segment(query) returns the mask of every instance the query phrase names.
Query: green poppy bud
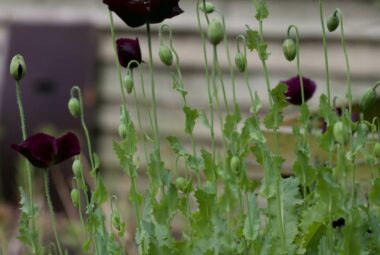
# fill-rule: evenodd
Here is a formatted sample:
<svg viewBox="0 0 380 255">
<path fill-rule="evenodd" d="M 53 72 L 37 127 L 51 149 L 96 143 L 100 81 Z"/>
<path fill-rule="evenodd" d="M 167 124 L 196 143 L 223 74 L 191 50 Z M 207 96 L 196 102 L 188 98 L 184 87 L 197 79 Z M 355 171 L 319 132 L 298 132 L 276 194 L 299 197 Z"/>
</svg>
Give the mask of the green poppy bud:
<svg viewBox="0 0 380 255">
<path fill-rule="evenodd" d="M 200 3 L 198 7 L 199 9 L 205 13 L 209 14 L 210 13 L 214 12 L 215 8 L 213 4 L 210 2 L 205 2 L 205 5 L 204 3 Z"/>
<path fill-rule="evenodd" d="M 113 212 L 111 217 L 111 221 L 113 226 L 118 232 L 123 231 L 124 225 L 124 223 L 123 223 L 119 213 L 115 212 Z"/>
<path fill-rule="evenodd" d="M 186 179 L 182 177 L 178 177 L 175 182 L 175 184 L 178 190 L 183 191 L 181 192 L 185 192 L 187 188 L 187 183 Z"/>
<path fill-rule="evenodd" d="M 223 40 L 224 36 L 224 29 L 222 23 L 214 19 L 215 20 L 210 21 L 208 28 L 208 39 L 213 45 L 217 45 Z"/>
<path fill-rule="evenodd" d="M 173 54 L 170 48 L 167 46 L 161 45 L 159 51 L 159 57 L 162 63 L 168 66 L 171 66 L 173 62 Z"/>
<path fill-rule="evenodd" d="M 118 128 L 118 133 L 120 137 L 120 138 L 125 139 L 127 136 L 127 128 L 125 124 L 123 123 L 121 123 Z"/>
<path fill-rule="evenodd" d="M 78 118 L 80 115 L 80 105 L 79 100 L 73 97 L 71 98 L 70 99 L 68 103 L 68 108 L 70 113 L 74 118 Z"/>
<path fill-rule="evenodd" d="M 336 30 L 339 25 L 339 19 L 335 13 L 334 15 L 330 16 L 327 21 L 327 27 L 330 32 L 332 32 Z"/>
<path fill-rule="evenodd" d="M 348 138 L 348 136 L 346 128 L 343 122 L 339 121 L 335 123 L 333 128 L 333 132 L 335 140 L 341 144 L 345 144 Z"/>
<path fill-rule="evenodd" d="M 240 166 L 240 160 L 238 156 L 234 156 L 231 158 L 230 165 L 231 169 L 234 173 L 238 173 Z"/>
<path fill-rule="evenodd" d="M 132 76 L 128 74 L 126 75 L 125 76 L 123 82 L 124 85 L 128 94 L 130 94 L 133 90 L 134 86 L 134 82 Z"/>
<path fill-rule="evenodd" d="M 78 177 L 82 175 L 83 169 L 80 159 L 75 159 L 73 162 L 72 167 L 72 171 L 73 169 L 74 176 Z"/>
<path fill-rule="evenodd" d="M 369 133 L 369 129 L 368 125 L 364 122 L 360 122 L 362 123 L 359 123 L 358 128 L 357 126 L 358 133 L 364 136 L 365 136 Z"/>
<path fill-rule="evenodd" d="M 247 64 L 247 60 L 243 53 L 238 52 L 235 57 L 235 64 L 237 68 L 239 71 L 240 72 L 244 72 L 246 70 Z"/>
<path fill-rule="evenodd" d="M 78 189 L 74 188 L 73 190 L 72 188 L 71 194 L 70 192 L 72 203 L 73 201 L 73 205 L 77 208 L 79 207 L 79 203 L 80 195 Z"/>
<path fill-rule="evenodd" d="M 379 158 L 380 156 L 380 143 L 378 142 L 376 142 L 374 146 L 374 152 L 375 156 Z"/>
<path fill-rule="evenodd" d="M 296 44 L 293 39 L 289 38 L 285 39 L 282 46 L 283 53 L 285 57 L 288 61 L 292 61 L 295 59 L 297 52 L 296 48 Z"/>
<path fill-rule="evenodd" d="M 26 68 L 26 64 L 24 59 L 21 55 L 17 54 L 12 59 L 10 63 L 10 74 L 16 81 L 20 81 L 25 75 L 27 70 Z"/>
<path fill-rule="evenodd" d="M 377 98 L 377 94 L 375 89 L 374 88 L 370 88 L 363 94 L 360 100 L 360 107 L 362 111 L 368 110 L 371 106 L 373 106 L 376 101 Z"/>
</svg>

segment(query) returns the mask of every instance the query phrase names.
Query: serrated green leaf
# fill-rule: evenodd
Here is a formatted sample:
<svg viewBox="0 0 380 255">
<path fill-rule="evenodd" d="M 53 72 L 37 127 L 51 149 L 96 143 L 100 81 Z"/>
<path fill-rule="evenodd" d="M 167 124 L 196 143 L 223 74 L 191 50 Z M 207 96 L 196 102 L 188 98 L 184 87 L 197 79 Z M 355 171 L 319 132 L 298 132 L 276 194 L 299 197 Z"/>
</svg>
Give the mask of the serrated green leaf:
<svg viewBox="0 0 380 255">
<path fill-rule="evenodd" d="M 248 213 L 245 218 L 243 232 L 244 237 L 248 240 L 253 241 L 254 241 L 258 238 L 260 229 L 260 216 L 256 199 L 256 195 L 254 193 L 250 192 L 248 195 L 247 205 L 248 207 Z"/>
<path fill-rule="evenodd" d="M 257 48 L 258 54 L 261 61 L 266 61 L 268 58 L 270 54 L 269 54 L 267 50 L 268 46 L 267 43 L 262 42 L 260 43 L 259 44 Z"/>
<path fill-rule="evenodd" d="M 266 128 L 271 129 L 278 129 L 280 126 L 283 120 L 283 116 L 282 112 L 283 110 L 288 104 L 286 100 L 285 93 L 286 93 L 288 88 L 286 84 L 280 83 L 275 87 L 275 88 L 271 90 L 271 96 L 273 101 L 272 108 L 271 108 L 269 113 L 265 116 L 264 121 Z"/>
<path fill-rule="evenodd" d="M 230 114 L 226 115 L 223 129 L 223 133 L 226 138 L 231 138 L 233 132 L 236 128 L 237 123 L 237 119 L 235 115 L 233 114 Z"/>
<path fill-rule="evenodd" d="M 193 109 L 187 106 L 183 107 L 183 112 L 185 113 L 186 119 L 185 128 L 185 132 L 188 134 L 192 134 L 195 124 L 196 119 L 199 117 L 198 111 L 197 109 Z"/>
<path fill-rule="evenodd" d="M 177 137 L 174 136 L 170 136 L 166 138 L 169 143 L 171 148 L 177 156 L 186 157 L 188 156 L 188 152 L 185 149 L 179 142 Z"/>
<path fill-rule="evenodd" d="M 97 184 L 95 190 L 93 194 L 93 198 L 95 202 L 95 203 L 100 205 L 105 202 L 107 201 L 108 197 L 108 193 L 105 186 L 103 181 L 101 177 L 100 176 L 97 180 Z"/>
<path fill-rule="evenodd" d="M 257 50 L 260 42 L 259 34 L 258 31 L 254 30 L 247 26 L 246 34 L 247 46 L 250 51 Z"/>
<path fill-rule="evenodd" d="M 209 152 L 204 149 L 201 149 L 201 154 L 204 164 L 204 173 L 206 177 L 206 180 L 212 183 L 215 181 L 216 177 L 217 165 L 216 167 L 214 160 L 213 162 L 212 156 Z"/>
<path fill-rule="evenodd" d="M 177 74 L 173 74 L 172 76 L 173 84 L 173 89 L 174 89 L 178 92 L 184 97 L 188 94 L 187 90 L 185 89 L 182 81 L 178 76 Z"/>
<path fill-rule="evenodd" d="M 259 1 L 255 1 L 256 13 L 255 17 L 257 20 L 258 21 L 262 21 L 268 17 L 269 15 L 269 11 L 265 0 L 257 0 Z"/>
</svg>

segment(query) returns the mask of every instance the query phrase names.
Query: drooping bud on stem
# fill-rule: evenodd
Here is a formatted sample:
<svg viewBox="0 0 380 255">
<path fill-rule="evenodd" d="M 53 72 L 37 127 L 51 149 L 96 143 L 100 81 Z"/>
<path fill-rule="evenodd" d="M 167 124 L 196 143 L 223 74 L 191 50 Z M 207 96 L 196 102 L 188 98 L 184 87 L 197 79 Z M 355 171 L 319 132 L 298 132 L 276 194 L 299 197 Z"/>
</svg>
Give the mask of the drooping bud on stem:
<svg viewBox="0 0 380 255">
<path fill-rule="evenodd" d="M 223 40 L 224 36 L 224 30 L 223 26 L 221 22 L 214 19 L 211 21 L 210 22 L 208 28 L 208 34 L 207 34 L 209 42 L 212 44 L 216 46 L 217 45 Z"/>
<path fill-rule="evenodd" d="M 333 131 L 334 137 L 337 142 L 341 144 L 345 144 L 348 138 L 347 130 L 343 122 L 341 121 L 339 121 L 334 124 Z"/>
<path fill-rule="evenodd" d="M 26 64 L 24 59 L 20 54 L 16 54 L 12 59 L 10 63 L 10 75 L 17 81 L 19 81 L 25 76 L 26 72 Z"/>
<path fill-rule="evenodd" d="M 159 57 L 162 63 L 168 66 L 171 66 L 173 62 L 173 54 L 171 50 L 168 46 L 162 45 L 161 44 L 159 51 Z"/>
<path fill-rule="evenodd" d="M 246 70 L 247 64 L 247 60 L 245 56 L 240 52 L 238 52 L 235 57 L 235 64 L 237 68 L 239 71 L 240 72 L 244 72 Z"/>
<path fill-rule="evenodd" d="M 339 19 L 337 15 L 337 12 L 334 12 L 334 14 L 328 18 L 327 23 L 327 27 L 330 32 L 332 32 L 336 30 L 338 28 L 339 24 Z"/>
<path fill-rule="evenodd" d="M 81 113 L 79 100 L 77 98 L 73 97 L 71 97 L 68 103 L 68 108 L 70 113 L 74 118 L 78 118 L 79 117 Z"/>
<path fill-rule="evenodd" d="M 77 177 L 81 176 L 83 169 L 80 159 L 76 158 L 78 159 L 75 159 L 72 165 L 72 169 L 75 176 Z"/>
<path fill-rule="evenodd" d="M 296 44 L 293 39 L 289 38 L 288 38 L 284 40 L 282 47 L 283 53 L 285 57 L 288 61 L 293 61 L 295 58 L 297 53 Z"/>
<path fill-rule="evenodd" d="M 202 12 L 209 14 L 213 12 L 214 12 L 215 8 L 213 4 L 210 2 L 205 1 L 207 2 L 203 3 L 200 3 L 198 7 Z"/>
<path fill-rule="evenodd" d="M 77 208 L 79 207 L 79 203 L 80 195 L 78 189 L 74 188 L 73 190 L 72 188 L 71 194 L 70 192 L 72 203 L 73 201 L 73 205 Z"/>
<path fill-rule="evenodd" d="M 123 84 L 128 94 L 131 94 L 133 90 L 134 86 L 134 82 L 132 76 L 129 74 L 125 75 L 125 76 L 123 80 Z"/>
</svg>

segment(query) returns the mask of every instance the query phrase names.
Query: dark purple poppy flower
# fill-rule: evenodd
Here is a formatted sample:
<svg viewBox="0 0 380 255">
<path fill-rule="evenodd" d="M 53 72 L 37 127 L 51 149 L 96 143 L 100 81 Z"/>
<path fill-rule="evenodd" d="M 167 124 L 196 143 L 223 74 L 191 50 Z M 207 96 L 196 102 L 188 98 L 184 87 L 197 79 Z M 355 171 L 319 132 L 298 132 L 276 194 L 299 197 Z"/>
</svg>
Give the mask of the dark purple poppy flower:
<svg viewBox="0 0 380 255">
<path fill-rule="evenodd" d="M 140 63 L 142 62 L 141 51 L 139 43 L 138 38 L 134 39 L 126 38 L 121 38 L 116 40 L 117 52 L 120 65 L 121 65 L 126 68 L 127 67 L 129 62 L 133 60 L 135 60 Z M 130 69 L 138 66 L 134 63 L 130 65 Z"/>
<path fill-rule="evenodd" d="M 322 117 L 321 122 L 322 123 L 320 127 L 321 127 L 322 133 L 325 133 L 327 130 L 327 124 Z M 357 112 L 352 112 L 351 119 L 353 122 L 357 122 L 359 120 L 359 116 Z M 343 109 L 340 107 L 336 107 L 335 109 L 337 116 L 341 117 L 343 113 Z M 347 106 L 346 109 L 348 109 Z"/>
<path fill-rule="evenodd" d="M 287 101 L 292 104 L 297 105 L 301 105 L 302 103 L 301 83 L 300 82 L 299 76 L 295 76 L 285 81 L 281 81 L 281 83 L 283 83 L 287 85 L 288 86 L 288 90 L 285 94 Z M 316 83 L 310 79 L 303 76 L 302 78 L 304 87 L 304 94 L 305 102 L 312 97 L 316 89 Z"/>
<path fill-rule="evenodd" d="M 102 0 L 107 6 L 108 4 L 109 9 L 117 14 L 128 26 L 133 27 L 137 27 L 143 25 L 147 23 L 153 24 L 154 23 L 159 23 L 168 18 L 171 18 L 180 14 L 184 12 L 178 5 L 179 0 Z"/>
<path fill-rule="evenodd" d="M 38 133 L 33 135 L 29 137 L 19 145 L 13 144 L 10 147 L 20 153 L 28 159 L 33 166 L 40 168 L 48 168 L 48 167 L 59 163 L 75 155 L 80 154 L 80 145 L 79 140 L 74 133 L 69 132 L 64 135 L 58 138 L 42 133 Z"/>
</svg>

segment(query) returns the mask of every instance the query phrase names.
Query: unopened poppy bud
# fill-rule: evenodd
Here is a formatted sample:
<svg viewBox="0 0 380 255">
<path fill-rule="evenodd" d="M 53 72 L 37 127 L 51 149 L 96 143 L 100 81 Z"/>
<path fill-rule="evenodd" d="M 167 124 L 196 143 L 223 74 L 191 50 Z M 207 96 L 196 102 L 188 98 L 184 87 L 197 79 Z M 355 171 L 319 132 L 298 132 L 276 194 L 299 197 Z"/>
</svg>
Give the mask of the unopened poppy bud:
<svg viewBox="0 0 380 255">
<path fill-rule="evenodd" d="M 339 25 L 339 19 L 336 14 L 334 14 L 328 18 L 327 23 L 327 27 L 330 32 L 332 32 L 336 30 Z"/>
<path fill-rule="evenodd" d="M 79 100 L 73 97 L 71 98 L 70 99 L 68 103 L 68 108 L 70 113 L 73 117 L 78 118 L 80 115 L 80 105 Z"/>
<path fill-rule="evenodd" d="M 77 208 L 79 207 L 79 200 L 80 198 L 78 189 L 74 188 L 73 190 L 72 188 L 71 194 L 70 192 L 72 203 L 73 201 L 73 205 Z"/>
<path fill-rule="evenodd" d="M 210 2 L 206 2 L 204 3 L 200 3 L 198 7 L 199 7 L 199 9 L 205 13 L 209 14 L 210 13 L 214 12 L 215 8 L 213 4 Z"/>
<path fill-rule="evenodd" d="M 380 143 L 378 142 L 376 142 L 374 146 L 374 152 L 375 156 L 379 158 L 380 156 Z"/>
<path fill-rule="evenodd" d="M 171 66 L 173 62 L 173 54 L 170 48 L 167 46 L 161 45 L 159 51 L 159 57 L 162 63 L 168 66 Z"/>
<path fill-rule="evenodd" d="M 296 46 L 296 45 L 293 39 L 289 38 L 288 38 L 284 40 L 282 47 L 283 53 L 285 57 L 288 61 L 291 61 L 295 59 L 297 53 Z"/>
<path fill-rule="evenodd" d="M 175 182 L 175 184 L 178 190 L 183 191 L 181 192 L 185 192 L 187 187 L 187 180 L 186 182 L 185 178 L 181 177 L 178 177 Z"/>
<path fill-rule="evenodd" d="M 17 81 L 19 81 L 25 76 L 26 72 L 26 64 L 24 59 L 21 55 L 17 54 L 12 59 L 10 63 L 10 75 Z"/>
<path fill-rule="evenodd" d="M 130 77 L 132 76 L 128 74 L 126 75 L 125 75 L 123 80 L 123 84 L 128 94 L 130 94 L 133 90 L 134 86 L 134 82 L 132 77 Z"/>
<path fill-rule="evenodd" d="M 83 170 L 82 165 L 80 159 L 76 159 L 73 161 L 72 168 L 74 175 L 78 177 L 81 176 Z"/>
<path fill-rule="evenodd" d="M 373 88 L 371 88 L 365 92 L 362 96 L 360 100 L 360 107 L 362 111 L 368 110 L 371 106 L 373 106 L 376 101 L 377 97 L 377 94 L 375 89 Z"/>
<path fill-rule="evenodd" d="M 210 21 L 208 28 L 208 39 L 213 45 L 217 45 L 223 40 L 224 36 L 224 29 L 222 23 L 214 19 L 215 20 Z"/>
<path fill-rule="evenodd" d="M 247 60 L 243 53 L 238 52 L 235 57 L 235 64 L 237 68 L 239 71 L 240 72 L 244 72 L 246 70 L 247 64 Z"/>
<path fill-rule="evenodd" d="M 238 156 L 233 156 L 231 159 L 230 164 L 231 170 L 235 173 L 237 173 L 239 169 L 240 165 L 240 160 Z"/>
<path fill-rule="evenodd" d="M 123 225 L 124 225 L 120 216 L 119 213 L 113 212 L 115 213 L 112 213 L 111 219 L 113 227 L 119 232 L 123 230 Z"/>
<path fill-rule="evenodd" d="M 366 136 L 367 135 L 369 131 L 369 127 L 368 126 L 365 122 L 361 122 L 358 126 L 357 131 L 358 129 L 358 133 L 364 136 Z"/>
<path fill-rule="evenodd" d="M 345 126 L 343 122 L 339 121 L 335 123 L 333 128 L 333 132 L 335 140 L 341 144 L 345 144 L 347 140 L 347 131 Z"/>
<path fill-rule="evenodd" d="M 120 138 L 125 139 L 127 136 L 127 128 L 125 124 L 123 123 L 121 123 L 118 128 L 118 133 L 120 137 Z"/>
</svg>

